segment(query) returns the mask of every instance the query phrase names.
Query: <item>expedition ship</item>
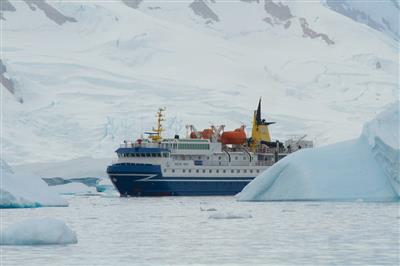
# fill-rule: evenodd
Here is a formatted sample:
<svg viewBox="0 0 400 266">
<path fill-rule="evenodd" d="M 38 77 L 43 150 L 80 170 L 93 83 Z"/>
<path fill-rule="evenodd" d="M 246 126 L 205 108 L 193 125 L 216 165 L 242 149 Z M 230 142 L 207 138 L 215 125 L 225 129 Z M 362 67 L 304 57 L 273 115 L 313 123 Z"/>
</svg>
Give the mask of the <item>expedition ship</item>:
<svg viewBox="0 0 400 266">
<path fill-rule="evenodd" d="M 164 115 L 165 109 L 160 108 L 157 113 L 157 127 L 152 132 L 148 132 L 149 137 L 145 139 L 138 139 L 134 142 L 124 141 L 116 151 L 118 157 L 114 164 L 107 167 L 107 172 L 113 184 L 122 196 L 191 196 L 214 195 L 233 195 L 239 192 L 259 174 L 288 154 L 300 148 L 312 147 L 313 143 L 302 138 L 289 140 L 284 143 L 277 141 L 271 142 L 268 126 L 275 122 L 267 122 L 261 118 L 261 98 L 258 107 L 254 112 L 251 137 L 247 139 L 244 126 L 232 131 L 224 131 L 224 126 L 213 126 L 198 132 L 193 125 L 186 126 L 188 133 L 186 138 L 181 138 L 177 135 L 173 138 L 162 138 Z"/>
</svg>

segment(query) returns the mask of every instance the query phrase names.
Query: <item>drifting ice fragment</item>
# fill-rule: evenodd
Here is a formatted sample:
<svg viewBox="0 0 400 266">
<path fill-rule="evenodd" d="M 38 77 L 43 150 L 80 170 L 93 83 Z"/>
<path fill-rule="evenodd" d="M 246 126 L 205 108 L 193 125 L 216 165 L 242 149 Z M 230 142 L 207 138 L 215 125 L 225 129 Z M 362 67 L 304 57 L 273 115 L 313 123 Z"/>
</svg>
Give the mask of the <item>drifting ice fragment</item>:
<svg viewBox="0 0 400 266">
<path fill-rule="evenodd" d="M 76 233 L 69 228 L 64 222 L 56 219 L 45 218 L 43 219 L 30 219 L 17 224 L 12 225 L 1 232 L 0 245 L 41 245 L 64 244 L 73 244 L 77 243 Z"/>
</svg>

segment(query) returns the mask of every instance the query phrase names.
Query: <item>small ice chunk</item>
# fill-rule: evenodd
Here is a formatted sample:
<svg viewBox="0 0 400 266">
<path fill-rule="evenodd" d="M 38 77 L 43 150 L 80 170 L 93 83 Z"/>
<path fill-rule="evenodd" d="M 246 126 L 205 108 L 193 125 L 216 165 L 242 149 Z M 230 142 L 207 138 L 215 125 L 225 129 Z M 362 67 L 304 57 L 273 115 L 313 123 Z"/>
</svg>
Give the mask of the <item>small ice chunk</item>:
<svg viewBox="0 0 400 266">
<path fill-rule="evenodd" d="M 239 213 L 227 212 L 225 213 L 214 213 L 209 216 L 209 219 L 245 219 L 252 218 L 252 215 L 249 213 Z"/>
<path fill-rule="evenodd" d="M 203 211 L 217 211 L 217 209 L 215 208 L 204 208 L 200 207 L 200 210 Z"/>
<path fill-rule="evenodd" d="M 1 231 L 0 245 L 41 245 L 64 244 L 77 244 L 77 238 L 76 233 L 69 228 L 63 221 L 55 219 L 47 218 L 43 218 L 41 219 L 30 219 L 11 226 Z"/>
</svg>

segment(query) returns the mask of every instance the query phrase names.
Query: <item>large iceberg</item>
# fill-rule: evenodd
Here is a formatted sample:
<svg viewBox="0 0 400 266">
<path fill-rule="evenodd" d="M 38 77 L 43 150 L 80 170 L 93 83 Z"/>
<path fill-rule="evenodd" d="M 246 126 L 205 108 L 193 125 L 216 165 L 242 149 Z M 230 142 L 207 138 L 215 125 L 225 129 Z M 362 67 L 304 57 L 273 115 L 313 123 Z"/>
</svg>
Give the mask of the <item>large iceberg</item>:
<svg viewBox="0 0 400 266">
<path fill-rule="evenodd" d="M 361 136 L 356 139 L 318 148 L 301 150 L 286 157 L 261 174 L 248 185 L 237 196 L 238 200 L 243 201 L 305 200 L 354 200 L 377 201 L 399 201 L 400 193 L 399 168 L 400 160 L 399 129 L 399 102 L 390 106 L 373 120 L 365 124 Z"/>
<path fill-rule="evenodd" d="M 39 177 L 27 172 L 14 172 L 10 166 L 3 160 L 0 160 L 1 181 L 0 190 L 0 208 L 28 208 L 33 207 L 56 206 L 68 206 L 68 203 L 56 193 L 50 190 L 46 183 Z"/>
<path fill-rule="evenodd" d="M 62 244 L 73 244 L 77 243 L 76 233 L 69 228 L 64 222 L 56 219 L 44 218 L 40 219 L 30 219 L 17 224 L 15 224 L 1 231 L 0 245 L 39 245 Z"/>
</svg>

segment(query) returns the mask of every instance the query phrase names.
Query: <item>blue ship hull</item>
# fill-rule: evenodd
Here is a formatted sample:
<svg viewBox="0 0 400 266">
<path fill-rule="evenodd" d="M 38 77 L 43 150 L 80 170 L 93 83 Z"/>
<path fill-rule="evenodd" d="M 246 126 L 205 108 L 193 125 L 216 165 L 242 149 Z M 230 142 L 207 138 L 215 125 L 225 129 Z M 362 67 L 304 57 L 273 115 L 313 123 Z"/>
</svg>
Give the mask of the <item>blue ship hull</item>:
<svg viewBox="0 0 400 266">
<path fill-rule="evenodd" d="M 113 184 L 119 192 L 121 196 L 194 196 L 227 195 L 234 195 L 240 192 L 254 177 L 237 178 L 221 177 L 209 177 L 205 178 L 193 177 L 163 177 L 161 171 L 160 166 L 148 164 L 116 164 L 108 167 L 107 172 Z"/>
</svg>

